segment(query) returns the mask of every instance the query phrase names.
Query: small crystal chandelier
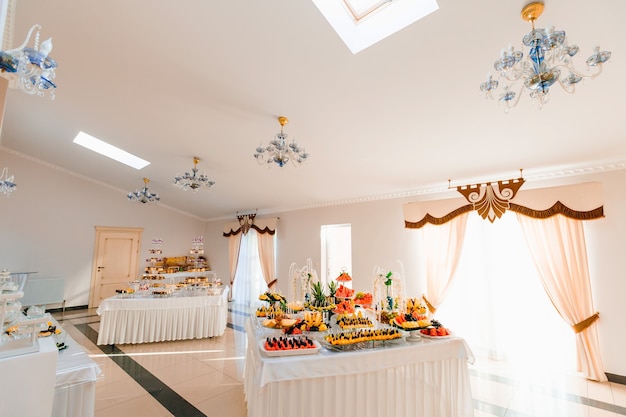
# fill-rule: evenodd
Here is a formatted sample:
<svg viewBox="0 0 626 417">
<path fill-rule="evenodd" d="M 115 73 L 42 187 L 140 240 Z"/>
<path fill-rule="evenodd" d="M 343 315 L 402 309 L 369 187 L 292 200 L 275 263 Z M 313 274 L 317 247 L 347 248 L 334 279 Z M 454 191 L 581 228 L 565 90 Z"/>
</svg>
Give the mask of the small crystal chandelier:
<svg viewBox="0 0 626 417">
<path fill-rule="evenodd" d="M 204 187 L 208 189 L 212 187 L 215 183 L 214 181 L 209 179 L 206 175 L 202 174 L 198 174 L 198 170 L 197 165 L 200 159 L 196 157 L 193 158 L 194 166 L 191 173 L 186 171 L 183 175 L 176 175 L 173 182 L 175 186 L 180 188 L 186 191 L 190 189 L 194 192 L 197 192 L 200 188 Z"/>
<path fill-rule="evenodd" d="M 17 189 L 17 185 L 12 181 L 14 181 L 14 177 L 12 174 L 9 178 L 8 173 L 8 169 L 9 168 L 5 167 L 2 172 L 0 176 L 0 192 L 4 194 L 9 197 L 11 193 Z"/>
<path fill-rule="evenodd" d="M 486 98 L 497 99 L 505 108 L 505 112 L 516 106 L 524 88 L 528 90 L 530 97 L 535 101 L 539 108 L 549 100 L 549 88 L 558 81 L 561 87 L 568 93 L 574 93 L 576 84 L 586 78 L 596 78 L 602 71 L 602 65 L 611 57 L 611 53 L 607 51 L 600 51 L 599 47 L 594 48 L 593 54 L 586 60 L 587 72 L 583 73 L 574 68 L 572 58 L 579 52 L 579 47 L 575 45 L 568 45 L 565 32 L 552 29 L 535 29 L 534 22 L 543 12 L 544 4 L 540 2 L 533 2 L 525 6 L 521 13 L 522 19 L 531 23 L 532 31 L 523 37 L 523 44 L 530 48 L 525 58 L 522 52 L 514 50 L 512 46 L 501 52 L 501 56 L 494 64 L 499 80 L 493 78 L 489 73 L 486 80 L 480 87 Z M 502 91 L 496 91 L 502 82 Z M 564 77 L 559 79 L 563 71 Z"/>
<path fill-rule="evenodd" d="M 150 180 L 147 178 L 143 178 L 144 184 L 143 188 L 137 190 L 133 192 L 129 192 L 127 196 L 130 201 L 132 201 L 144 204 L 149 203 L 154 203 L 159 202 L 160 198 L 157 193 L 152 193 L 148 190 L 147 185 Z"/>
<path fill-rule="evenodd" d="M 51 37 L 39 44 L 39 40 L 41 25 L 34 25 L 29 31 L 23 44 L 17 48 L 5 51 L 0 51 L 0 71 L 4 76 L 4 73 L 16 74 L 18 87 L 24 92 L 28 94 L 36 94 L 43 97 L 48 92 L 50 97 L 54 101 L 56 85 L 54 81 L 57 64 L 49 55 L 52 48 L 52 42 Z M 34 30 L 35 34 L 34 48 L 26 47 Z M 10 81 L 14 79 L 10 74 L 9 76 Z"/>
<path fill-rule="evenodd" d="M 286 140 L 288 135 L 283 132 L 284 125 L 288 123 L 288 119 L 282 115 L 278 119 L 281 126 L 281 132 L 276 134 L 276 138 L 270 142 L 267 147 L 260 146 L 256 148 L 256 152 L 254 156 L 260 164 L 270 167 L 274 162 L 281 167 L 285 166 L 290 160 L 295 165 L 300 165 L 308 160 L 309 154 L 305 152 L 304 148 L 300 148 L 295 141 L 289 144 L 286 144 Z"/>
</svg>

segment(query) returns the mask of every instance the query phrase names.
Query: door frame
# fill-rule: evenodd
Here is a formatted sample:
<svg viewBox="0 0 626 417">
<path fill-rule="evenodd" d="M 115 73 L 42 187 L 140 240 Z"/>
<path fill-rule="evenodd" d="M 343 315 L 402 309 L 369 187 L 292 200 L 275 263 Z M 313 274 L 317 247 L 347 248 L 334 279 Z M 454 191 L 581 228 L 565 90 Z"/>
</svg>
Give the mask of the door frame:
<svg viewBox="0 0 626 417">
<path fill-rule="evenodd" d="M 135 253 L 137 267 L 139 272 L 139 262 L 141 247 L 143 228 L 102 226 L 95 226 L 96 231 L 92 264 L 91 279 L 89 301 L 88 307 L 92 308 L 94 304 L 94 296 L 96 283 L 98 254 L 100 249 L 101 235 L 104 231 L 105 232 L 136 233 L 138 238 L 138 247 L 136 255 Z"/>
</svg>

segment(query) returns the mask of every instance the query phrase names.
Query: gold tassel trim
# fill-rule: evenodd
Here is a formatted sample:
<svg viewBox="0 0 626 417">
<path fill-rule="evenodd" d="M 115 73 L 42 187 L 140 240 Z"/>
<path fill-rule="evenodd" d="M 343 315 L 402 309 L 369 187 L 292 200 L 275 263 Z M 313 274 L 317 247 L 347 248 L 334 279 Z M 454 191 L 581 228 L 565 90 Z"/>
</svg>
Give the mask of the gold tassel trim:
<svg viewBox="0 0 626 417">
<path fill-rule="evenodd" d="M 579 333 L 583 331 L 593 324 L 599 317 L 599 312 L 596 312 L 596 313 L 589 317 L 578 323 L 573 325 L 572 327 L 575 333 Z"/>
<path fill-rule="evenodd" d="M 430 313 L 433 314 L 437 311 L 436 307 L 432 305 L 426 297 L 424 293 L 422 296 L 422 297 Z"/>
</svg>

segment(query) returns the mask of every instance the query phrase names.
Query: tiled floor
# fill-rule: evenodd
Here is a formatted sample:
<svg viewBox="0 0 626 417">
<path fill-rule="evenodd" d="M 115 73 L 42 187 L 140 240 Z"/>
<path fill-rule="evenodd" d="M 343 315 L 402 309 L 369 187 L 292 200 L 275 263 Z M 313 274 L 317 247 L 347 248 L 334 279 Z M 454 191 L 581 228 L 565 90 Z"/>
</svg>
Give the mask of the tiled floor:
<svg viewBox="0 0 626 417">
<path fill-rule="evenodd" d="M 96 417 L 142 416 L 159 417 L 199 417 L 203 416 L 246 417 L 246 404 L 244 399 L 242 374 L 246 343 L 244 325 L 247 315 L 231 305 L 226 333 L 221 337 L 197 340 L 131 345 L 95 346 L 99 320 L 94 310 L 79 310 L 53 314 L 63 327 L 92 357 L 100 366 L 103 372 L 96 385 Z M 522 374 L 508 364 L 492 362 L 479 357 L 470 368 L 475 417 L 617 417 L 626 415 L 626 386 L 613 383 L 600 383 L 589 381 L 572 372 L 547 373 L 527 367 Z"/>
</svg>

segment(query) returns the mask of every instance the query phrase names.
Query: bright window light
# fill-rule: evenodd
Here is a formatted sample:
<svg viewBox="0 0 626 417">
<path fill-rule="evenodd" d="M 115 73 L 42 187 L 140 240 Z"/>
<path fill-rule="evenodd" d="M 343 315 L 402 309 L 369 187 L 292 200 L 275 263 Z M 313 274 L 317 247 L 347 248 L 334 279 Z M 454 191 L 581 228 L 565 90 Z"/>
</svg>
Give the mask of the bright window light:
<svg viewBox="0 0 626 417">
<path fill-rule="evenodd" d="M 139 170 L 150 164 L 149 162 L 96 138 L 81 131 L 77 135 L 73 141 L 75 143 L 100 154 Z"/>
<path fill-rule="evenodd" d="M 433 12 L 438 10 L 437 0 L 313 0 L 314 3 L 351 51 L 355 54 L 387 37 Z"/>
</svg>

